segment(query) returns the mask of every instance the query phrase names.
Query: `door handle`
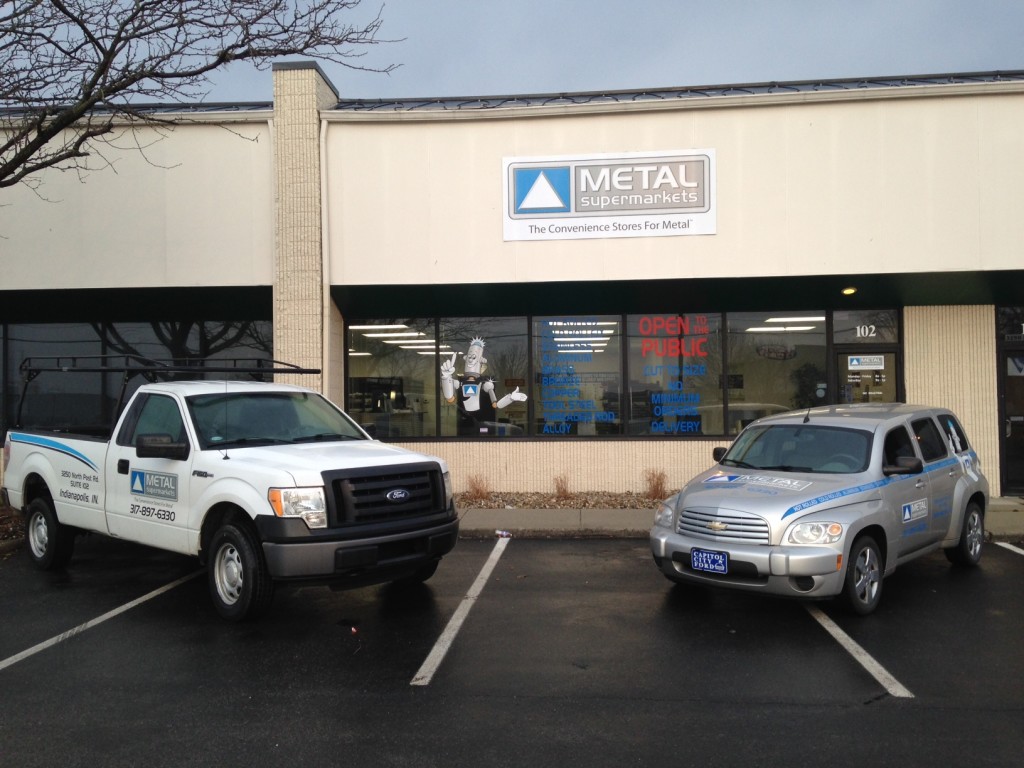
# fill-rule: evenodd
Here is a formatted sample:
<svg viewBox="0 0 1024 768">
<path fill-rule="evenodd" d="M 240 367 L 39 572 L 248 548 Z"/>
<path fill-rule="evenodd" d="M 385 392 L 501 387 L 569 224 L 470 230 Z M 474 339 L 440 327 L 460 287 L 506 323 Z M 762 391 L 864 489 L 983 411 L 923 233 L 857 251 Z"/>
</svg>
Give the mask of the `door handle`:
<svg viewBox="0 0 1024 768">
<path fill-rule="evenodd" d="M 129 461 L 126 459 L 119 459 L 117 463 L 117 471 L 119 474 L 123 474 L 127 475 L 129 472 Z"/>
</svg>

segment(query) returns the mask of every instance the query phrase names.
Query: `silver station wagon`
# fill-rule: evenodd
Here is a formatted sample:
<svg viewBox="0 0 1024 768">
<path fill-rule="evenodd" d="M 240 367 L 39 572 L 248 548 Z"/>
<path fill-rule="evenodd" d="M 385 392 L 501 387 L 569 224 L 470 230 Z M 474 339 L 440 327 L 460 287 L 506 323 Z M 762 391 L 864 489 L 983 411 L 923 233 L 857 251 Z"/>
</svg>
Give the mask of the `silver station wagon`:
<svg viewBox="0 0 1024 768">
<path fill-rule="evenodd" d="M 951 562 L 974 566 L 981 558 L 989 487 L 960 423 L 949 410 L 900 404 L 862 404 L 813 408 L 758 419 L 743 430 L 729 448 L 714 449 L 715 466 L 687 483 L 679 493 L 661 504 L 649 537 L 655 562 L 666 577 L 674 582 L 708 585 L 790 597 L 823 598 L 842 595 L 857 614 L 869 614 L 879 605 L 883 579 L 901 563 L 942 548 Z"/>
</svg>

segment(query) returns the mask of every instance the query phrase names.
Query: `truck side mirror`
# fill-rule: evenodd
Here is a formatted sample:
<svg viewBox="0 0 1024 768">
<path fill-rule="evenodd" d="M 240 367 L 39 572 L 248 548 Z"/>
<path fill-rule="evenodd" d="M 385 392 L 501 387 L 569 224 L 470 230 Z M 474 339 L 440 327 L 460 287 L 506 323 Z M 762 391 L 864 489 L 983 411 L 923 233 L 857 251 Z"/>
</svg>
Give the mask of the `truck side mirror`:
<svg viewBox="0 0 1024 768">
<path fill-rule="evenodd" d="M 716 463 L 720 463 L 724 457 L 728 449 L 724 447 L 715 447 L 713 450 L 713 458 Z"/>
<path fill-rule="evenodd" d="M 883 466 L 882 471 L 884 476 L 918 474 L 923 471 L 923 463 L 921 459 L 916 457 L 897 457 L 895 465 L 887 465 Z"/>
<path fill-rule="evenodd" d="M 169 434 L 143 434 L 138 436 L 136 443 L 136 455 L 140 458 L 160 458 L 176 460 L 186 460 L 189 455 L 189 446 L 187 442 L 175 443 Z"/>
</svg>

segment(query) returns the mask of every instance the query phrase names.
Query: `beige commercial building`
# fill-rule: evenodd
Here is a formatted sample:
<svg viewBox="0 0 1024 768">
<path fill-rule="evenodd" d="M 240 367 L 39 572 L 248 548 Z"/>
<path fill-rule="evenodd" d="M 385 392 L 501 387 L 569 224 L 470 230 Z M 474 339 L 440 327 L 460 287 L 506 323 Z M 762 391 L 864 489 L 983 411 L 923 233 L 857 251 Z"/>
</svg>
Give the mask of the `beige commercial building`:
<svg viewBox="0 0 1024 768">
<path fill-rule="evenodd" d="M 39 188 L 6 191 L 0 211 L 0 256 L 5 428 L 14 422 L 19 360 L 26 355 L 131 354 L 212 357 L 255 350 L 323 372 L 311 380 L 378 437 L 445 456 L 463 489 L 473 478 L 496 490 L 643 490 L 652 471 L 677 486 L 709 464 L 711 451 L 760 414 L 820 404 L 896 400 L 951 406 L 960 416 L 998 495 L 1024 492 L 1024 184 L 1024 73 L 476 99 L 375 102 L 343 100 L 314 64 L 275 66 L 272 102 L 160 110 L 180 123 L 172 129 L 128 127 L 93 157 L 91 173 L 46 173 Z M 77 393 L 56 392 L 51 407 L 59 413 Z"/>
</svg>

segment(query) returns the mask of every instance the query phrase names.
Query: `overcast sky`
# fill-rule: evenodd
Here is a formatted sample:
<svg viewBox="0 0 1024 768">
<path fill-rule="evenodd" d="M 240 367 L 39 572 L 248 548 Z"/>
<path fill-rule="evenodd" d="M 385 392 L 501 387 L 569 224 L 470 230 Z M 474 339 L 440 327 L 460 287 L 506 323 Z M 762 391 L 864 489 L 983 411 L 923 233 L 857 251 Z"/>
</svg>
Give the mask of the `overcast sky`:
<svg viewBox="0 0 1024 768">
<path fill-rule="evenodd" d="M 1024 2 L 1018 0 L 563 0 L 385 0 L 380 37 L 401 41 L 368 47 L 358 63 L 374 68 L 401 65 L 389 74 L 357 72 L 336 64 L 321 65 L 343 98 L 383 98 L 514 95 L 583 91 L 655 89 L 669 87 L 1024 69 Z M 216 77 L 207 101 L 271 101 L 272 75 L 236 64 Z M 378 10 L 381 0 L 363 0 L 361 13 Z"/>
</svg>

